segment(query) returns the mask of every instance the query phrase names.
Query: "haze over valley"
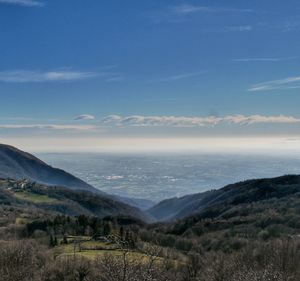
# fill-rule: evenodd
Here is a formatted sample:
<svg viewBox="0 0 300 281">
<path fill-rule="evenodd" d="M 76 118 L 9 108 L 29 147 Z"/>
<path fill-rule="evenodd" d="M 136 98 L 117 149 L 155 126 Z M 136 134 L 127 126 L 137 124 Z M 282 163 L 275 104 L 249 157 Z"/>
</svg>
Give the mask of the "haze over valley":
<svg viewBox="0 0 300 281">
<path fill-rule="evenodd" d="M 289 155 L 249 154 L 213 154 L 160 153 L 122 153 L 39 153 L 37 154 L 41 159 L 55 167 L 58 167 L 71 173 L 97 188 L 108 193 L 123 196 L 137 198 L 143 198 L 157 202 L 168 198 L 201 192 L 212 189 L 220 188 L 228 184 L 244 180 L 257 178 L 274 177 L 287 174 L 300 174 L 300 154 Z"/>
</svg>

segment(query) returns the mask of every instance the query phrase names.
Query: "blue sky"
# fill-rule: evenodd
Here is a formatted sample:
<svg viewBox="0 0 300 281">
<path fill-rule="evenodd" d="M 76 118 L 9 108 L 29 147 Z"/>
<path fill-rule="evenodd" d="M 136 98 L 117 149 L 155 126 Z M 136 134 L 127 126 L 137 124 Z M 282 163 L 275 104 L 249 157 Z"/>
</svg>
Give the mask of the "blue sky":
<svg viewBox="0 0 300 281">
<path fill-rule="evenodd" d="M 33 140 L 36 145 L 53 148 L 68 143 L 78 150 L 79 143 L 75 143 L 74 137 L 93 143 L 93 147 L 106 146 L 99 139 L 146 139 L 217 138 L 278 137 L 297 140 L 300 127 L 300 68 L 300 6 L 299 1 L 262 0 L 244 1 L 195 1 L 88 0 L 0 0 L 0 90 L 1 100 L 0 123 L 0 141 L 29 147 Z M 50 145 L 51 138 L 56 140 Z"/>
</svg>

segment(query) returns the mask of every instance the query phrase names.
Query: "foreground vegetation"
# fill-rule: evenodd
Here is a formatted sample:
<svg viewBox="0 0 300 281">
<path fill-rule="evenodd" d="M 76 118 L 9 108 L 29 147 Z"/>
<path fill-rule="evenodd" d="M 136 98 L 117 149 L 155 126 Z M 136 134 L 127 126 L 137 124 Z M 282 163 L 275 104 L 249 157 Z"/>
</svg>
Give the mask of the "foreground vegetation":
<svg viewBox="0 0 300 281">
<path fill-rule="evenodd" d="M 8 241 L 0 243 L 0 280 L 11 281 L 22 281 L 26 280 L 39 281 L 111 281 L 145 281 L 149 280 L 180 281 L 190 281 L 195 280 L 216 281 L 220 280 L 237 281 L 247 280 L 252 281 L 260 280 L 283 281 L 294 281 L 299 280 L 300 257 L 299 252 L 299 243 L 293 240 L 277 240 L 247 248 L 231 254 L 215 253 L 207 253 L 203 255 L 192 253 L 188 255 L 185 263 L 174 265 L 167 257 L 157 262 L 158 249 L 154 247 L 148 249 L 148 260 L 143 260 L 131 257 L 125 249 L 121 255 L 114 255 L 108 253 L 91 260 L 76 256 L 60 258 L 54 256 L 52 251 L 30 240 L 23 241 Z"/>
<path fill-rule="evenodd" d="M 100 218 L 83 216 L 73 217 L 49 214 L 37 214 L 29 209 L 17 209 L 7 206 L 2 206 L 1 230 L 0 235 L 0 280 L 11 281 L 103 281 L 151 281 L 259 281 L 298 281 L 300 277 L 300 238 L 296 235 L 279 235 L 279 237 L 263 237 L 259 235 L 255 238 L 249 239 L 244 238 L 243 242 L 237 248 L 236 243 L 231 243 L 235 237 L 220 237 L 213 232 L 207 233 L 211 238 L 227 247 L 206 248 L 201 236 L 192 238 L 163 232 L 160 225 L 146 225 L 138 220 L 128 217 L 112 217 Z M 163 245 L 162 241 L 168 243 L 174 240 L 174 246 Z M 145 232 L 152 236 L 150 241 L 145 240 Z M 164 231 L 172 225 L 165 226 Z M 191 242 L 193 246 L 187 249 Z"/>
<path fill-rule="evenodd" d="M 96 216 L 99 202 L 93 202 L 91 194 L 85 195 L 72 191 L 69 195 L 67 190 L 46 188 L 36 185 L 19 188 L 11 187 L 0 189 L 0 281 L 158 281 L 300 281 L 300 196 L 297 177 L 284 177 L 270 182 L 267 187 L 263 181 L 261 186 L 247 183 L 247 188 L 230 187 L 216 202 L 199 211 L 195 214 L 173 222 L 150 224 L 146 224 L 140 219 L 128 215 Z M 80 206 L 90 211 L 80 215 L 70 215 L 70 206 L 75 210 L 75 202 L 80 202 Z M 72 199 L 72 205 L 62 202 L 68 196 Z"/>
</svg>

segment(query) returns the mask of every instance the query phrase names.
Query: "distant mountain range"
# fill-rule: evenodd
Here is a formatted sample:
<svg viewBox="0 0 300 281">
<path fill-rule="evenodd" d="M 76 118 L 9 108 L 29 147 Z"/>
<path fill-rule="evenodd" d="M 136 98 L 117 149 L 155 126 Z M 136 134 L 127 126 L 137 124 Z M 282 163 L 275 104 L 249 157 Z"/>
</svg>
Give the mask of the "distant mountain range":
<svg viewBox="0 0 300 281">
<path fill-rule="evenodd" d="M 148 210 L 148 213 L 157 220 L 160 221 L 175 220 L 202 213 L 213 208 L 216 210 L 220 209 L 221 211 L 224 206 L 232 206 L 258 202 L 271 199 L 280 199 L 300 192 L 300 176 L 294 175 L 288 175 L 277 178 L 250 180 L 229 185 L 220 189 L 197 194 L 189 195 L 179 198 L 172 198 L 161 202 Z"/>
</svg>

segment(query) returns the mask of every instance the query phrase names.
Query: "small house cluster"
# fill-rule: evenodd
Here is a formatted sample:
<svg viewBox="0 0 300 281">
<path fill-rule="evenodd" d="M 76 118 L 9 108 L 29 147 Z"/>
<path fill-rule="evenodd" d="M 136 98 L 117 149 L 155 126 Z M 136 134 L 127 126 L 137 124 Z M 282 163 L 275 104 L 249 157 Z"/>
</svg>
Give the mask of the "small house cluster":
<svg viewBox="0 0 300 281">
<path fill-rule="evenodd" d="M 27 188 L 31 187 L 35 184 L 26 179 L 21 180 L 7 179 L 0 179 L 0 186 L 9 190 L 23 190 Z"/>
</svg>

